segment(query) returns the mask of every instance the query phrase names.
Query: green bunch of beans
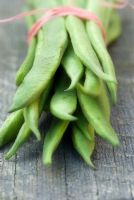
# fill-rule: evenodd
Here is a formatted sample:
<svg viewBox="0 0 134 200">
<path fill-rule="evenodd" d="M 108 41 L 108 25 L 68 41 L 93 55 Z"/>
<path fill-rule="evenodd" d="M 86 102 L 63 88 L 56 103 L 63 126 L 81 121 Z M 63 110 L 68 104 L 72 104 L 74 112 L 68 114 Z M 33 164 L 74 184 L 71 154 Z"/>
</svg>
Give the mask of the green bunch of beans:
<svg viewBox="0 0 134 200">
<path fill-rule="evenodd" d="M 107 33 L 107 43 L 105 43 L 100 30 L 94 22 L 90 21 L 86 21 L 74 16 L 58 17 L 50 21 L 41 28 L 35 38 L 30 43 L 26 58 L 16 75 L 16 80 L 17 90 L 10 110 L 10 114 L 0 129 L 0 146 L 13 142 L 10 150 L 6 153 L 5 158 L 9 160 L 28 139 L 33 133 L 39 142 L 43 138 L 39 126 L 40 118 L 44 112 L 49 113 L 52 117 L 50 128 L 45 135 L 42 160 L 45 165 L 50 165 L 52 162 L 52 157 L 63 137 L 65 133 L 71 135 L 73 146 L 87 164 L 94 167 L 91 157 L 95 147 L 95 135 L 97 134 L 114 146 L 119 145 L 119 141 L 116 133 L 110 123 L 110 102 L 116 103 L 117 99 L 117 81 L 112 60 L 108 52 L 106 44 L 109 45 L 119 37 L 121 33 L 121 25 L 120 18 L 117 12 L 111 8 L 106 8 L 102 6 L 98 0 L 75 0 L 73 6 L 82 7 L 95 13 L 103 23 Z M 53 8 L 57 6 L 67 5 L 72 1 L 62 0 L 31 0 L 27 0 L 27 9 L 35 9 L 43 7 L 48 8 Z M 30 28 L 41 15 L 27 17 L 28 28 Z"/>
</svg>

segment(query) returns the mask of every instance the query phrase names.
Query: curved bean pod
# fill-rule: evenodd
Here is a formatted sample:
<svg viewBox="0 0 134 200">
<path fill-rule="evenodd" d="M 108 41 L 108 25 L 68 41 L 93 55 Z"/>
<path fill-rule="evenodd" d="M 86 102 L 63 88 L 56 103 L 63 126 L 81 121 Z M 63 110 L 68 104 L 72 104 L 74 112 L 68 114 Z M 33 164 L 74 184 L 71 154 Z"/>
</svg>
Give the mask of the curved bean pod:
<svg viewBox="0 0 134 200">
<path fill-rule="evenodd" d="M 13 100 L 13 103 L 10 109 L 10 112 L 20 109 L 30 104 L 36 100 L 41 94 L 44 90 L 46 90 L 54 75 L 60 64 L 62 57 L 67 45 L 67 35 L 66 30 L 64 24 L 64 19 L 59 17 L 53 20 L 46 24 L 42 31 L 39 32 L 38 37 L 38 42 L 33 66 L 30 71 L 24 79 L 23 83 L 21 84 L 16 92 L 15 96 Z"/>
<path fill-rule="evenodd" d="M 35 101 L 35 102 L 28 106 L 29 107 L 24 108 L 24 115 L 25 121 L 27 124 L 27 125 L 35 135 L 38 141 L 42 140 L 41 139 L 41 135 L 38 127 L 39 119 L 39 114 L 40 116 L 39 109 L 39 101 Z"/>
<path fill-rule="evenodd" d="M 81 91 L 79 87 L 78 87 L 77 91 L 78 97 L 81 107 L 83 113 L 86 118 L 89 122 L 94 128 L 97 134 L 101 136 L 101 137 L 105 139 L 113 145 L 115 146 L 119 145 L 119 141 L 117 136 L 115 132 L 111 126 L 109 122 L 105 116 L 103 108 L 99 102 L 98 99 L 85 94 Z"/>
<path fill-rule="evenodd" d="M 71 85 L 65 90 L 68 91 L 66 90 L 71 90 L 75 88 L 77 83 L 78 83 L 82 76 L 84 71 L 84 67 L 83 67 L 81 62 L 77 56 L 75 54 L 71 45 L 70 44 L 66 51 L 63 57 L 62 62 L 63 67 L 65 71 L 71 80 Z"/>
<path fill-rule="evenodd" d="M 115 78 L 116 78 L 114 68 L 113 63 L 110 56 L 107 51 L 105 46 L 102 45 L 102 39 L 100 41 L 99 36 L 101 34 L 97 34 L 98 30 L 98 27 L 94 24 L 92 24 L 92 27 L 90 23 L 87 27 L 87 30 L 89 34 L 90 39 L 98 55 L 100 60 L 101 60 L 104 71 L 109 74 Z M 116 103 L 117 99 L 117 84 L 112 82 L 107 82 L 107 84 L 111 97 L 113 103 Z M 97 32 L 96 30 L 97 27 Z M 102 36 L 100 37 L 102 38 Z"/>
<path fill-rule="evenodd" d="M 100 78 L 108 82 L 112 82 L 116 83 L 117 82 L 115 78 L 115 77 L 112 76 L 103 72 L 101 69 L 101 67 L 97 57 L 92 47 L 85 29 L 84 23 L 79 19 L 76 17 L 72 16 L 68 16 L 66 19 L 66 26 L 69 34 L 71 38 L 71 40 L 74 50 L 76 54 L 81 60 L 85 66 Z"/>
<path fill-rule="evenodd" d="M 81 87 L 81 90 L 87 94 L 95 96 L 97 96 L 101 93 L 102 81 L 94 74 L 93 73 L 93 72 L 87 69 L 86 68 L 85 74 L 85 78 L 84 85 L 80 84 L 79 83 L 79 87 Z"/>
<path fill-rule="evenodd" d="M 90 158 L 93 152 L 95 144 L 94 137 L 94 132 L 90 133 L 92 134 L 92 140 L 88 141 L 90 140 L 86 140 L 88 139 L 86 138 L 81 130 L 75 126 L 73 126 L 72 131 L 72 139 L 74 147 L 76 150 L 81 156 L 86 163 L 93 168 L 95 168 L 91 160 L 91 158 Z"/>
<path fill-rule="evenodd" d="M 15 155 L 18 150 L 26 141 L 30 136 L 31 135 L 32 125 L 35 126 L 34 123 L 35 123 L 34 120 L 32 122 L 32 118 L 34 116 L 35 112 L 34 110 L 30 110 L 28 114 L 30 119 L 27 119 L 30 121 L 29 124 L 26 122 L 25 121 L 23 125 L 21 124 L 19 125 L 21 122 L 20 117 L 22 117 L 23 119 L 22 123 L 23 123 L 24 119 L 23 116 L 23 110 L 19 111 L 15 111 L 17 112 L 11 114 L 10 117 L 10 122 L 8 118 L 8 121 L 9 121 L 11 125 L 9 127 L 8 123 L 7 123 L 6 127 L 8 125 L 7 133 L 11 133 L 11 131 L 13 128 L 15 129 L 17 137 L 13 145 L 10 150 L 9 150 L 5 156 L 6 159 L 10 159 L 13 155 Z M 48 95 L 51 88 L 51 84 L 48 89 L 42 95 L 39 106 L 39 112 L 40 114 L 44 106 L 44 102 L 45 102 L 48 96 Z M 6 134 L 7 139 L 10 139 L 10 135 L 13 136 L 13 134 L 8 135 Z M 11 120 L 12 119 L 11 116 L 12 116 L 15 115 L 15 119 Z M 1 130 L 3 134 L 6 129 L 5 130 L 3 126 L 4 131 L 2 130 Z M 4 142 L 5 140 L 5 136 L 3 140 Z M 18 127 L 17 131 L 15 128 Z M 21 125 L 22 125 L 21 130 L 20 127 Z M 37 129 L 36 126 L 35 129 Z M 33 116 L 32 115 L 33 112 Z M 16 122 L 15 120 L 16 118 Z M 30 126 L 31 124 L 31 128 Z M 34 118 L 35 120 L 35 117 Z M 20 128 L 20 131 L 19 130 Z"/>
<path fill-rule="evenodd" d="M 40 99 L 34 102 L 25 108 L 24 109 L 24 115 L 25 121 L 31 130 L 35 135 L 38 141 L 41 139 L 41 135 L 38 127 L 39 122 L 39 118 L 43 109 L 44 109 L 44 104 L 45 104 L 47 99 L 52 86 L 52 82 L 44 93 L 41 95 Z"/>
<path fill-rule="evenodd" d="M 23 81 L 25 77 L 32 67 L 34 60 L 35 56 L 36 44 L 36 38 L 33 38 L 29 45 L 29 47 L 27 55 L 23 63 L 20 67 L 16 75 L 16 85 L 19 86 Z M 33 17 L 32 18 L 31 16 L 26 18 L 27 20 L 28 28 L 29 28 L 33 25 L 34 21 Z"/>
<path fill-rule="evenodd" d="M 30 136 L 31 134 L 31 132 L 29 128 L 26 123 L 24 123 L 21 128 L 14 143 L 8 152 L 6 153 L 5 158 L 6 159 L 8 160 L 9 159 L 13 156 L 15 155 L 18 150 L 26 141 Z"/>
<path fill-rule="evenodd" d="M 54 120 L 52 123 L 51 127 L 50 128 L 45 137 L 44 145 L 43 150 L 43 159 L 42 157 L 44 165 L 50 165 L 52 162 L 52 156 L 54 152 L 59 144 L 63 136 L 63 135 L 67 128 L 69 123 L 68 121 Z"/>
<path fill-rule="evenodd" d="M 67 89 L 68 82 L 65 76 L 62 75 L 62 76 L 58 82 L 56 86 L 55 92 L 51 100 L 50 105 L 50 110 L 53 115 L 58 118 L 62 120 L 66 120 L 71 121 L 78 119 L 72 115 L 76 109 L 77 105 L 77 99 L 75 90 L 69 91 L 65 91 L 66 87 Z"/>
<path fill-rule="evenodd" d="M 23 111 L 21 110 L 19 111 L 17 111 L 9 115 L 0 129 L 0 147 L 1 147 L 6 144 L 12 141 L 17 135 L 19 130 L 22 125 L 24 120 L 23 115 Z"/>
<path fill-rule="evenodd" d="M 106 48 L 106 46 L 101 32 L 97 25 L 94 22 L 90 21 L 92 22 L 87 22 L 86 25 L 87 32 L 91 43 L 97 54 L 102 64 L 103 69 L 105 73 L 112 77 L 116 81 L 114 82 L 108 82 L 107 80 L 107 84 L 112 100 L 113 103 L 116 103 L 117 99 L 117 82 L 114 67 L 113 62 Z M 103 24 L 105 20 L 109 22 L 106 23 L 109 24 L 110 20 L 109 14 L 108 13 L 108 17 L 103 18 L 102 16 L 105 16 L 102 14 L 102 11 L 107 12 L 107 10 L 110 10 L 110 17 L 112 13 L 111 9 L 104 9 L 103 6 L 99 6 L 99 2 L 98 0 L 94 0 L 89 2 L 89 10 L 95 13 L 101 17 L 101 20 Z M 99 14 L 100 13 L 100 16 Z"/>
</svg>

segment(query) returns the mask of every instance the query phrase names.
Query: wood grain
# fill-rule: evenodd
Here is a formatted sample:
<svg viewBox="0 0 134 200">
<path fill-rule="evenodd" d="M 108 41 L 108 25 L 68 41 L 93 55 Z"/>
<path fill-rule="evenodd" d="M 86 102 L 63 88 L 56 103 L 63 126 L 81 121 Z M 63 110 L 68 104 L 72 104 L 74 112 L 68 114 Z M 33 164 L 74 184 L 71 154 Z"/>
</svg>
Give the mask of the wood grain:
<svg viewBox="0 0 134 200">
<path fill-rule="evenodd" d="M 94 171 L 87 167 L 73 149 L 68 137 L 65 138 L 55 155 L 53 161 L 53 165 L 49 168 L 45 168 L 42 164 L 41 159 L 42 147 L 42 143 L 38 143 L 32 137 L 22 148 L 17 154 L 16 157 L 9 161 L 5 161 L 3 157 L 8 147 L 0 150 L 0 200 L 37 200 L 35 199 L 44 200 L 130 200 L 134 199 L 134 11 L 130 9 L 126 9 L 121 13 L 123 21 L 123 33 L 121 37 L 110 49 L 115 64 L 119 82 L 119 92 L 118 105 L 112 110 L 112 121 L 114 128 L 118 131 L 121 144 L 120 148 L 113 149 L 110 145 L 98 138 L 95 152 L 93 158 L 97 169 Z M 26 38 L 26 30 L 24 20 L 5 25 L 0 25 L 0 108 L 0 123 L 1 125 L 7 115 L 8 108 L 11 103 L 13 95 L 15 91 L 15 73 L 26 55 L 27 47 L 25 40 Z M 23 1 L 17 0 L 12 0 L 12 2 L 8 0 L 0 0 L 0 18 L 10 16 L 19 12 L 22 8 Z M 47 126 L 49 120 L 46 122 L 45 129 Z"/>
</svg>

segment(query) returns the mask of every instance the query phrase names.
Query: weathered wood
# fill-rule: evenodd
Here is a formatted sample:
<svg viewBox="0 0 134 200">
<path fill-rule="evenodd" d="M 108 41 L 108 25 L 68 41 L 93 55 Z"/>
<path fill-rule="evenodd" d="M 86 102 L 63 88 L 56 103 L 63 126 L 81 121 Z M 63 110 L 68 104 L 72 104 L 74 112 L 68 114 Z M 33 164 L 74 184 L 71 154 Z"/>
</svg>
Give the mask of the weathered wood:
<svg viewBox="0 0 134 200">
<path fill-rule="evenodd" d="M 3 157 L 5 151 L 7 151 L 7 147 L 0 150 L 0 200 L 37 200 L 84 200 L 130 200 L 134 199 L 134 86 L 134 35 L 134 10 L 127 9 L 122 13 L 123 23 L 123 34 L 121 37 L 110 49 L 112 55 L 117 68 L 116 68 L 119 81 L 119 98 L 118 105 L 113 109 L 112 116 L 113 125 L 119 134 L 120 140 L 122 145 L 118 148 L 114 149 L 109 145 L 97 137 L 96 150 L 94 154 L 94 162 L 97 168 L 95 171 L 86 166 L 73 149 L 69 141 L 68 137 L 66 137 L 56 153 L 53 164 L 50 168 L 45 168 L 42 164 L 41 159 L 42 143 L 37 143 L 32 137 L 22 148 L 18 153 L 15 158 L 9 161 L 5 161 Z M 25 40 L 26 36 L 26 29 L 23 20 L 6 25 L 0 25 L 0 108 L 0 125 L 4 121 L 15 90 L 15 86 L 14 82 L 15 78 L 15 73 L 25 56 L 26 52 L 26 44 Z M 18 12 L 22 9 L 22 1 L 16 0 L 9 1 L 1 0 L 0 3 L 0 16 L 3 17 L 12 15 Z"/>
</svg>

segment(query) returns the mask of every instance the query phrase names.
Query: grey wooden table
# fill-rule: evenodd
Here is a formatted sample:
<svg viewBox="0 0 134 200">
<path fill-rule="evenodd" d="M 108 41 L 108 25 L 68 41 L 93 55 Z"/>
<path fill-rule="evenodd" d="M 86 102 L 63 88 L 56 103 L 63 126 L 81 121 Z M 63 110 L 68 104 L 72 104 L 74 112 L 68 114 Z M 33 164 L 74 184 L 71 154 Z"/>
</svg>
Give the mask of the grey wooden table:
<svg viewBox="0 0 134 200">
<path fill-rule="evenodd" d="M 121 144 L 120 148 L 114 149 L 109 145 L 98 138 L 96 148 L 93 159 L 98 170 L 94 171 L 87 167 L 75 152 L 67 140 L 64 140 L 57 151 L 54 157 L 53 164 L 50 168 L 45 168 L 42 164 L 41 159 L 42 143 L 37 143 L 33 138 L 25 144 L 16 156 L 16 157 L 9 161 L 4 161 L 3 154 L 7 151 L 7 147 L 0 150 L 0 200 L 55 200 L 130 200 L 134 199 L 134 10 L 127 9 L 122 12 L 123 26 L 123 33 L 121 37 L 110 49 L 115 64 L 119 82 L 119 96 L 118 105 L 113 109 L 112 116 L 112 121 L 114 128 L 118 131 Z M 24 21 L 19 21 L 14 23 L 6 25 L 0 25 L 0 123 L 2 124 L 7 115 L 8 109 L 15 91 L 15 86 L 14 82 L 15 78 L 15 73 L 24 58 L 26 54 L 27 46 L 25 41 L 26 37 L 26 29 Z M 0 0 L 0 17 L 10 16 L 22 10 L 23 1 L 19 0 Z"/>
</svg>

